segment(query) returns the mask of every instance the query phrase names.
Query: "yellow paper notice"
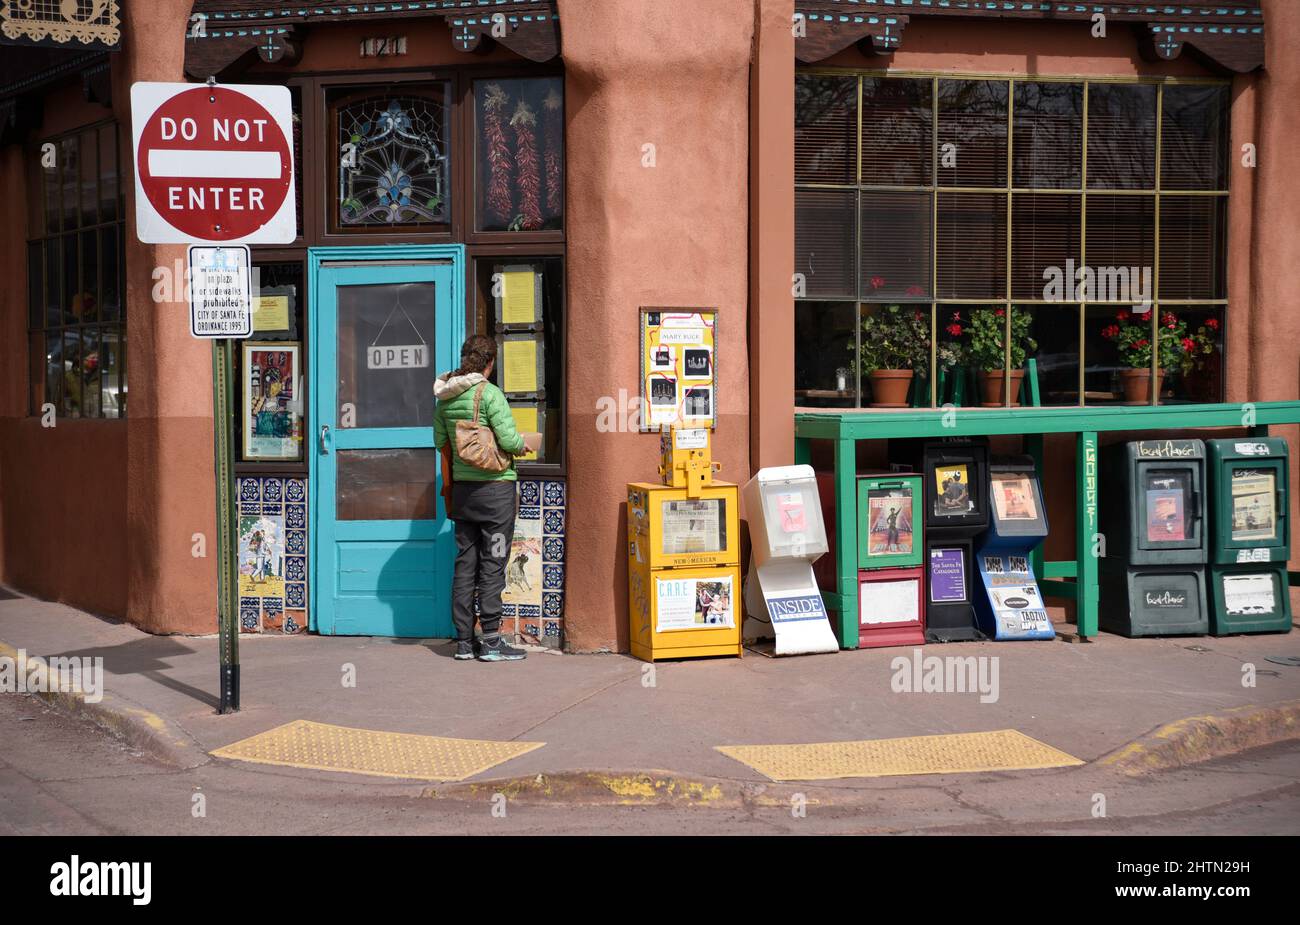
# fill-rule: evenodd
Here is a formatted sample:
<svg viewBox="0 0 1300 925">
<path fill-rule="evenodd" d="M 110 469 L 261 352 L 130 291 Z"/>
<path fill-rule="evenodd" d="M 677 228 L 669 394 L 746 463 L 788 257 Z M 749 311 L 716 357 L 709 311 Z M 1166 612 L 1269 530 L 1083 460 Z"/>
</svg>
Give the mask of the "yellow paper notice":
<svg viewBox="0 0 1300 925">
<path fill-rule="evenodd" d="M 504 391 L 508 393 L 521 392 L 534 392 L 538 390 L 537 371 L 537 346 L 534 340 L 505 340 L 504 345 L 504 358 L 503 362 L 504 380 Z"/>
<path fill-rule="evenodd" d="M 538 431 L 538 412 L 536 406 L 512 406 L 510 410 L 517 431 L 523 434 Z M 536 460 L 538 457 L 536 452 L 528 452 L 515 458 L 522 461 Z"/>
<path fill-rule="evenodd" d="M 502 306 L 502 324 L 531 324 L 537 320 L 535 292 L 535 274 L 531 271 L 508 271 L 503 273 Z"/>
<path fill-rule="evenodd" d="M 253 321 L 254 330 L 264 332 L 289 330 L 288 297 L 284 295 L 260 297 L 254 310 Z"/>
</svg>

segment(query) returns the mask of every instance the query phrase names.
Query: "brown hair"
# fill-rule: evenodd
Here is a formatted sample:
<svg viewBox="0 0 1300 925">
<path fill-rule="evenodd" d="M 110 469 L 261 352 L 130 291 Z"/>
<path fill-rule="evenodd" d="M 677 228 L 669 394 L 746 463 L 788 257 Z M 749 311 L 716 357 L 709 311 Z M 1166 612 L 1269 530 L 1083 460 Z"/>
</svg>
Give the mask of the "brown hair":
<svg viewBox="0 0 1300 925">
<path fill-rule="evenodd" d="M 483 373 L 495 359 L 497 354 L 497 346 L 494 339 L 485 335 L 470 335 L 463 344 L 460 353 L 460 366 L 453 375 L 464 375 L 470 373 Z"/>
</svg>

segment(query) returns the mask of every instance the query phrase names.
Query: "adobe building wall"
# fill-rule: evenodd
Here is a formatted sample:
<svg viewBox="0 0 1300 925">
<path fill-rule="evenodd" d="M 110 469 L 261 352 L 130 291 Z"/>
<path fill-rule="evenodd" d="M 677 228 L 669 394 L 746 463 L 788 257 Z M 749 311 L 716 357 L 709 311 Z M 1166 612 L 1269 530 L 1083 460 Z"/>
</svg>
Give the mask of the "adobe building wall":
<svg viewBox="0 0 1300 925">
<path fill-rule="evenodd" d="M 568 329 L 567 395 L 569 495 L 566 604 L 568 647 L 574 651 L 627 650 L 626 484 L 657 479 L 658 435 L 601 429 L 600 403 L 638 396 L 638 313 L 640 306 L 693 306 L 718 308 L 718 424 L 712 445 L 724 480 L 744 483 L 749 475 L 750 382 L 747 370 L 749 93 L 753 0 L 713 0 L 705 21 L 698 3 L 682 0 L 660 2 L 559 0 L 566 82 Z"/>
</svg>

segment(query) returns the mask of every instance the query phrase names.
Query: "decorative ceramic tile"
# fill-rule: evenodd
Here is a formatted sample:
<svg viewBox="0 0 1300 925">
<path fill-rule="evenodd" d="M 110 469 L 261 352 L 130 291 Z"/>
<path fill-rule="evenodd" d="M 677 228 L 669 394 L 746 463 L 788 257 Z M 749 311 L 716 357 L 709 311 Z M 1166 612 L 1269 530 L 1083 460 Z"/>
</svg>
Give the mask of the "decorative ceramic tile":
<svg viewBox="0 0 1300 925">
<path fill-rule="evenodd" d="M 562 563 L 564 560 L 564 538 L 556 536 L 549 536 L 544 538 L 543 547 L 543 561 Z"/>
<path fill-rule="evenodd" d="M 564 567 L 560 564 L 545 564 L 543 567 L 543 589 L 554 591 L 562 591 L 564 586 Z"/>
<path fill-rule="evenodd" d="M 543 506 L 553 506 L 562 507 L 566 505 L 566 484 L 562 481 L 548 480 L 542 483 L 543 501 Z"/>
<path fill-rule="evenodd" d="M 533 480 L 521 480 L 518 482 L 519 494 L 519 503 L 521 506 L 530 505 L 538 505 L 541 499 L 540 482 Z"/>
<path fill-rule="evenodd" d="M 542 596 L 543 598 L 543 612 L 547 618 L 556 619 L 561 618 L 563 611 L 563 595 L 555 592 L 544 592 Z"/>
<path fill-rule="evenodd" d="M 240 502 L 241 531 L 237 553 L 242 558 L 240 611 L 241 629 L 246 632 L 282 631 L 288 633 L 300 633 L 306 624 L 307 584 L 307 546 L 306 479 L 250 476 L 238 479 L 237 492 Z"/>
<path fill-rule="evenodd" d="M 563 534 L 565 526 L 565 513 L 564 509 L 558 508 L 545 509 L 543 521 L 543 530 L 544 534 Z"/>
</svg>

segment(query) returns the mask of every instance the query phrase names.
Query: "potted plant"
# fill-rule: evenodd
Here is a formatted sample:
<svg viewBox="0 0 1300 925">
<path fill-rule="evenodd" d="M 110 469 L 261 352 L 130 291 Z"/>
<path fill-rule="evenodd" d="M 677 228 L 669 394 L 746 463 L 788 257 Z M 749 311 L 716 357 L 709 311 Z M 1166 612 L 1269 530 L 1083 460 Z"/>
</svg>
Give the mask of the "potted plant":
<svg viewBox="0 0 1300 925">
<path fill-rule="evenodd" d="M 909 390 L 914 374 L 927 375 L 930 345 L 929 317 L 918 308 L 892 304 L 882 306 L 862 318 L 860 347 L 854 367 L 859 374 L 866 374 L 871 383 L 872 407 L 906 407 Z"/>
<path fill-rule="evenodd" d="M 1199 402 L 1214 403 L 1220 401 L 1222 385 L 1222 365 L 1213 359 L 1218 350 L 1220 321 L 1216 318 L 1210 317 L 1188 334 L 1183 344 L 1185 350 L 1182 370 L 1189 397 Z"/>
<path fill-rule="evenodd" d="M 1164 375 L 1182 369 L 1187 362 L 1192 342 L 1186 335 L 1186 323 L 1169 312 L 1164 313 L 1156 329 L 1159 340 L 1160 376 L 1152 383 L 1152 334 L 1150 316 L 1144 313 L 1136 315 L 1122 308 L 1115 316 L 1115 321 L 1101 331 L 1102 337 L 1116 345 L 1121 361 L 1126 368 L 1120 370 L 1119 378 L 1124 401 L 1130 404 L 1150 404 L 1154 389 L 1157 393 Z"/>
<path fill-rule="evenodd" d="M 1000 407 L 1006 405 L 1006 352 L 1005 348 L 1006 312 L 1004 308 L 983 308 L 970 311 L 966 325 L 966 353 L 970 361 L 977 368 L 980 385 L 982 407 Z M 1011 307 L 1011 373 L 1010 406 L 1019 406 L 1019 395 L 1024 376 L 1023 367 L 1028 353 L 1037 349 L 1037 342 L 1030 335 L 1032 316 L 1028 310 Z"/>
</svg>

